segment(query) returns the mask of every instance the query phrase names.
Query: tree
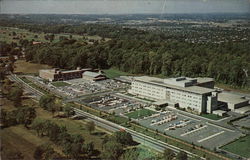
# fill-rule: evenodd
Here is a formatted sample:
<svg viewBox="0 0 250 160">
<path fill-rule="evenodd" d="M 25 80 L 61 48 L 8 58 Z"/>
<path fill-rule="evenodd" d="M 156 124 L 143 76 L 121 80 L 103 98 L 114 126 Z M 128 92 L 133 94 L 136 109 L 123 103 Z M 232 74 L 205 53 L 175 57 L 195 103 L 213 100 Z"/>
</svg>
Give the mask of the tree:
<svg viewBox="0 0 250 160">
<path fill-rule="evenodd" d="M 48 95 L 44 95 L 40 98 L 39 103 L 39 105 L 44 109 L 50 111 L 52 111 L 53 106 L 54 108 L 55 102 L 55 97 L 52 95 L 46 94 Z"/>
<path fill-rule="evenodd" d="M 7 71 L 11 73 L 13 73 L 14 69 L 14 64 L 13 63 L 9 63 L 8 65 L 7 63 L 6 70 Z"/>
<path fill-rule="evenodd" d="M 163 159 L 166 160 L 172 160 L 175 156 L 174 152 L 173 151 L 169 149 L 165 149 L 163 155 Z"/>
<path fill-rule="evenodd" d="M 110 136 L 109 135 L 105 135 L 102 142 L 102 150 L 105 143 L 106 144 L 109 140 L 110 142 Z"/>
<path fill-rule="evenodd" d="M 176 159 L 179 160 L 187 160 L 188 158 L 187 153 L 183 151 L 181 151 L 177 154 Z"/>
<path fill-rule="evenodd" d="M 22 100 L 23 90 L 21 88 L 17 87 L 13 87 L 13 89 L 12 87 L 8 95 L 8 98 L 14 102 L 14 106 L 17 107 L 22 105 Z"/>
<path fill-rule="evenodd" d="M 55 113 L 61 110 L 62 106 L 62 101 L 58 99 L 55 99 L 54 105 L 52 106 L 51 110 L 53 117 Z"/>
<path fill-rule="evenodd" d="M 133 139 L 131 134 L 125 131 L 118 131 L 114 133 L 113 136 L 116 142 L 120 143 L 124 145 L 132 145 L 133 143 Z"/>
<path fill-rule="evenodd" d="M 37 146 L 34 152 L 33 156 L 35 160 L 42 160 L 43 159 L 43 155 L 44 151 L 42 147 L 43 146 Z"/>
<path fill-rule="evenodd" d="M 128 150 L 122 155 L 121 160 L 137 160 L 139 155 L 139 152 L 135 149 L 130 149 Z"/>
<path fill-rule="evenodd" d="M 64 111 L 67 117 L 69 117 L 75 114 L 74 113 L 73 105 L 68 103 L 69 104 L 66 104 L 65 108 L 64 106 Z"/>
<path fill-rule="evenodd" d="M 86 130 L 90 132 L 88 133 L 92 133 L 95 129 L 95 123 L 92 121 L 90 121 L 86 123 Z"/>
<path fill-rule="evenodd" d="M 15 61 L 15 59 L 13 55 L 11 53 L 9 56 L 9 60 L 11 63 L 12 65 Z"/>
<path fill-rule="evenodd" d="M 3 126 L 7 126 L 8 123 L 7 118 L 7 112 L 5 110 L 1 108 L 1 114 L 0 121 Z"/>
<path fill-rule="evenodd" d="M 72 157 L 78 159 L 79 156 L 81 155 L 83 147 L 81 146 L 84 144 L 78 143 L 71 143 L 70 154 Z"/>
<path fill-rule="evenodd" d="M 116 160 L 121 156 L 123 152 L 123 148 L 121 144 L 115 141 L 110 141 L 106 143 L 103 148 L 104 148 L 104 150 L 101 155 L 101 157 L 105 160 Z"/>
<path fill-rule="evenodd" d="M 14 36 L 18 35 L 16 33 L 16 32 L 13 31 L 12 34 Z"/>
<path fill-rule="evenodd" d="M 88 158 L 91 158 L 92 154 L 93 156 L 94 150 L 94 143 L 92 142 L 88 142 L 90 143 L 87 143 L 85 147 L 85 151 L 86 153 Z"/>
<path fill-rule="evenodd" d="M 36 112 L 34 108 L 32 107 L 24 107 L 19 109 L 18 108 L 17 116 L 16 114 L 17 123 L 22 124 L 24 124 L 26 128 L 32 123 L 36 116 Z"/>
<path fill-rule="evenodd" d="M 10 91 L 12 86 L 10 85 L 12 84 L 10 80 L 9 79 L 5 79 L 7 80 L 4 80 L 4 84 L 2 85 L 2 89 L 3 93 L 8 95 Z"/>
<path fill-rule="evenodd" d="M 82 153 L 83 153 L 85 148 L 84 147 L 84 140 L 82 136 L 80 135 L 75 135 L 71 136 L 67 134 L 66 133 L 65 131 L 64 133 L 60 134 L 60 137 L 64 137 L 64 139 L 62 139 L 60 138 L 62 142 L 64 153 L 65 151 L 65 154 L 72 156 L 74 158 L 78 159 Z"/>
<path fill-rule="evenodd" d="M 40 118 L 36 118 L 32 123 L 31 128 L 35 130 L 36 130 L 38 136 L 43 136 L 44 126 L 45 120 L 44 120 Z"/>
<path fill-rule="evenodd" d="M 16 116 L 18 112 L 16 111 L 18 110 L 14 110 L 10 112 L 7 112 L 6 117 L 6 125 L 4 126 L 10 126 L 18 124 L 17 123 Z"/>
<path fill-rule="evenodd" d="M 36 148 L 34 153 L 33 156 L 35 160 L 40 160 L 45 159 L 45 160 L 49 159 L 53 159 L 59 156 L 50 145 L 46 144 L 42 144 L 44 145 L 41 145 Z"/>
</svg>

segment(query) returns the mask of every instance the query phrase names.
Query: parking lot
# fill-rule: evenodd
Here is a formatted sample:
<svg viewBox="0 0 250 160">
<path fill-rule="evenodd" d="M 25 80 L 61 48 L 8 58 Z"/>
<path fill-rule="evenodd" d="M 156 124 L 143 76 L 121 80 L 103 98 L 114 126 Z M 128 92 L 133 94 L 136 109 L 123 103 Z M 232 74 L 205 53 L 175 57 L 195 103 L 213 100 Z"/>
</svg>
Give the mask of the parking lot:
<svg viewBox="0 0 250 160">
<path fill-rule="evenodd" d="M 67 83 L 71 85 L 67 86 L 56 87 L 56 89 L 63 93 L 68 95 L 68 96 L 73 98 L 75 97 L 82 96 L 88 94 L 90 94 L 112 90 L 119 88 L 123 88 L 126 87 L 126 84 L 118 82 L 115 81 L 110 79 L 96 82 L 85 80 L 81 78 L 80 79 L 76 79 L 65 81 Z"/>
<path fill-rule="evenodd" d="M 212 150 L 217 147 L 224 145 L 237 138 L 243 135 L 239 132 L 218 126 L 199 119 L 193 118 L 173 110 L 167 110 L 163 112 L 152 111 L 152 109 L 148 105 L 138 101 L 134 99 L 128 99 L 130 98 L 120 96 L 120 94 L 112 94 L 105 94 L 93 97 L 88 98 L 81 100 L 81 102 L 87 104 L 96 109 L 112 113 L 130 118 L 138 122 L 142 125 L 146 127 L 150 128 L 185 141 L 196 144 L 196 145 L 211 149 Z"/>
<path fill-rule="evenodd" d="M 250 128 L 250 116 L 248 116 L 246 117 L 234 122 L 233 124 L 238 126 L 243 127 Z"/>
<path fill-rule="evenodd" d="M 163 133 L 165 132 L 166 134 L 195 144 L 201 146 L 211 149 L 213 149 L 216 147 L 226 144 L 241 135 L 241 133 L 227 129 L 208 123 L 204 122 L 201 120 L 197 120 L 172 111 L 168 111 L 160 114 L 157 116 L 138 120 L 140 124 L 159 131 Z"/>
<path fill-rule="evenodd" d="M 120 114 L 126 112 L 130 111 L 128 110 L 139 108 L 143 106 L 143 104 L 127 98 L 114 94 L 105 94 L 101 95 L 87 98 L 79 101 L 90 106 L 96 109 L 109 112 L 115 112 L 116 114 Z"/>
</svg>

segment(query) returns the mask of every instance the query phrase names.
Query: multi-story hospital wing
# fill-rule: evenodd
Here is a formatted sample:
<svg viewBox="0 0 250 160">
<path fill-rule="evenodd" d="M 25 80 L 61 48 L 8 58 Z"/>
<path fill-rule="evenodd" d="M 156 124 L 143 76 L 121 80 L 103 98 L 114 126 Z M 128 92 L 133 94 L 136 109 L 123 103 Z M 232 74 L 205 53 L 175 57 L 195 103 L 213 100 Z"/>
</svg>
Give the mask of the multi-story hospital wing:
<svg viewBox="0 0 250 160">
<path fill-rule="evenodd" d="M 129 91 L 129 93 L 148 99 L 157 101 L 162 100 L 166 100 L 172 103 L 176 103 L 181 108 L 187 108 L 199 113 L 204 112 L 212 113 L 212 111 L 216 109 L 217 105 L 217 93 L 214 88 L 214 80 L 211 78 L 190 78 L 184 77 L 172 78 L 164 79 L 146 76 L 140 77 L 134 77 L 134 80 L 132 81 L 131 88 Z"/>
</svg>

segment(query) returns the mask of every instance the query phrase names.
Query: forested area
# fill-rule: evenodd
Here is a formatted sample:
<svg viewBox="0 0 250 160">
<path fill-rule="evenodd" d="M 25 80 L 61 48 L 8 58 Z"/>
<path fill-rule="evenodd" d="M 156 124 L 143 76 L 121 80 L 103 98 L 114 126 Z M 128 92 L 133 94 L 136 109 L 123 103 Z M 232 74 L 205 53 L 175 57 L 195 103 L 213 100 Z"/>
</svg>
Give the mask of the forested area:
<svg viewBox="0 0 250 160">
<path fill-rule="evenodd" d="M 183 42 L 151 42 L 140 40 L 126 39 L 128 40 L 113 40 L 101 43 L 96 43 L 93 45 L 85 44 L 72 40 L 65 40 L 52 44 L 45 44 L 30 46 L 26 49 L 26 60 L 44 64 L 48 64 L 57 67 L 69 69 L 77 68 L 76 66 L 98 68 L 103 69 L 113 67 L 126 72 L 137 74 L 172 76 L 189 76 L 193 77 L 198 76 L 205 76 L 214 77 L 217 81 L 238 86 L 247 86 L 247 82 L 248 80 L 244 70 L 250 70 L 250 42 L 215 44 L 195 44 Z"/>
</svg>

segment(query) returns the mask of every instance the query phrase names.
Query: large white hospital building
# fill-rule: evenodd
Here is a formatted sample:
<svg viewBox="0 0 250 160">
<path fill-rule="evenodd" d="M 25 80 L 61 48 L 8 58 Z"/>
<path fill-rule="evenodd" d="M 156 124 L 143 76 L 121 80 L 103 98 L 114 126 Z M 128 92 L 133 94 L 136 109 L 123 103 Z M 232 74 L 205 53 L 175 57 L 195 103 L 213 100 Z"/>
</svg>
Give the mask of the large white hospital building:
<svg viewBox="0 0 250 160">
<path fill-rule="evenodd" d="M 172 78 L 164 79 L 146 76 L 140 77 L 134 77 L 131 86 L 129 93 L 132 94 L 149 99 L 158 101 L 161 100 L 166 100 L 170 102 L 178 104 L 180 108 L 186 108 L 194 111 L 198 113 L 212 113 L 212 111 L 216 109 L 217 105 L 217 93 L 214 88 L 214 80 L 211 78 L 190 78 L 184 77 Z"/>
</svg>

